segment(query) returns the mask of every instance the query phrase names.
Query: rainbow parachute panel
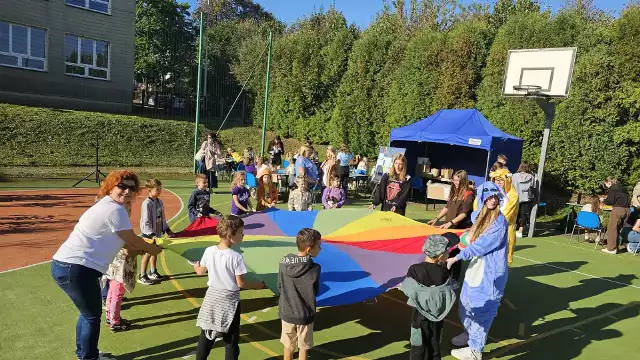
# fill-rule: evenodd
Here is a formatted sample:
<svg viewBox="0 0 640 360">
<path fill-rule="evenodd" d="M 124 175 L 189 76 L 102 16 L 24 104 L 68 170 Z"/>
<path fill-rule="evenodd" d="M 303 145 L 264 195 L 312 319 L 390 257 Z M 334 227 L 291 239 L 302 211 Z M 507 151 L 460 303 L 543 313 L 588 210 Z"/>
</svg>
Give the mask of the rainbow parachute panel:
<svg viewBox="0 0 640 360">
<path fill-rule="evenodd" d="M 300 229 L 310 227 L 320 231 L 323 239 L 322 250 L 314 260 L 322 266 L 317 306 L 333 306 L 357 303 L 374 297 L 400 284 L 403 280 L 410 265 L 424 261 L 424 255 L 421 251 L 425 238 L 432 234 L 441 234 L 447 232 L 390 212 L 382 212 L 365 209 L 337 209 L 302 212 L 293 212 L 275 209 L 271 209 L 265 212 L 253 213 L 245 217 L 244 240 L 236 250 L 243 254 L 247 268 L 266 284 L 277 295 L 277 280 L 279 261 L 285 255 L 297 252 L 295 237 Z M 190 260 L 200 260 L 205 248 L 219 242 L 218 236 L 175 239 L 165 244 L 166 248 Z"/>
</svg>

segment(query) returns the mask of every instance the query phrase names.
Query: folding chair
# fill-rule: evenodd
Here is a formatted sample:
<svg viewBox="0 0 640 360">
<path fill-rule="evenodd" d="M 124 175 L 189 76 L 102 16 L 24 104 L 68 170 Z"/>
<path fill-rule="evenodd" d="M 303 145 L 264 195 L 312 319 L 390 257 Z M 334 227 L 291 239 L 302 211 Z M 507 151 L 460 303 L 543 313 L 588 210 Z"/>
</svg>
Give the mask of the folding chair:
<svg viewBox="0 0 640 360">
<path fill-rule="evenodd" d="M 602 234 L 602 228 L 600 218 L 597 213 L 584 211 L 579 211 L 577 215 L 576 220 L 569 239 L 570 244 L 572 240 L 577 228 L 578 232 L 578 238 L 577 242 L 580 242 L 579 237 L 580 233 L 580 229 L 588 230 L 596 232 L 598 234 L 597 238 L 600 239 Z M 596 240 L 594 250 L 598 248 L 599 241 Z"/>
<path fill-rule="evenodd" d="M 424 191 L 424 196 L 425 208 L 426 210 L 427 202 L 427 192 L 422 177 L 421 177 L 416 176 L 411 178 L 411 197 L 413 201 L 414 199 L 414 190 L 423 191 Z"/>
<path fill-rule="evenodd" d="M 320 193 L 320 197 L 322 197 L 322 186 L 321 181 L 318 181 L 313 187 L 311 190 L 312 198 L 312 204 L 315 205 L 316 203 L 316 196 L 319 192 Z M 319 202 L 322 203 L 322 201 Z"/>
</svg>

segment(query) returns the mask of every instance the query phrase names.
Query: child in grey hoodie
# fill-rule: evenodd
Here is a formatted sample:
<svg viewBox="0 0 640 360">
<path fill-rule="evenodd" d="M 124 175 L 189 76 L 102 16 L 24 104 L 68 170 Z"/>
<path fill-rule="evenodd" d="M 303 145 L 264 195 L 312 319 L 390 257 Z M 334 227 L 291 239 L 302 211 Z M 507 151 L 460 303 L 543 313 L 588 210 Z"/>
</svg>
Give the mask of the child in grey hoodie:
<svg viewBox="0 0 640 360">
<path fill-rule="evenodd" d="M 298 254 L 289 254 L 281 259 L 279 267 L 278 280 L 278 289 L 280 293 L 278 314 L 282 322 L 281 342 L 284 346 L 284 360 L 292 360 L 296 345 L 299 349 L 299 360 L 307 360 L 308 350 L 313 347 L 313 326 L 316 309 L 316 299 L 319 289 L 320 265 L 315 263 L 311 258 L 317 256 L 321 249 L 321 234 L 316 230 L 304 227 L 297 235 L 296 241 L 298 249 Z"/>
<path fill-rule="evenodd" d="M 441 235 L 431 235 L 425 241 L 422 250 L 426 255 L 425 262 L 411 266 L 403 283 L 401 289 L 408 297 L 408 304 L 414 308 L 411 316 L 410 359 L 415 360 L 420 359 L 441 360 L 440 342 L 444 321 L 455 302 L 456 298 L 449 272 L 443 263 L 448 258 L 449 240 Z"/>
</svg>

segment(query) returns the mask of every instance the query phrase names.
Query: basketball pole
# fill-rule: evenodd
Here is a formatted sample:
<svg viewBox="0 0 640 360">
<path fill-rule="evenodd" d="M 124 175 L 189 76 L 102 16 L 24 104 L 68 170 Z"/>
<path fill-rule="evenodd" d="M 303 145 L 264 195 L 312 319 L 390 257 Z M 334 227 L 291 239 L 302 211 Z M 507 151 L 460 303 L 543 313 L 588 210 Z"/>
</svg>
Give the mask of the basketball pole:
<svg viewBox="0 0 640 360">
<path fill-rule="evenodd" d="M 540 201 L 544 168 L 546 159 L 551 127 L 554 119 L 556 107 L 555 103 L 546 98 L 535 98 L 536 102 L 545 114 L 545 128 L 543 134 L 543 139 L 537 173 L 537 179 L 536 183 L 537 193 L 537 198 L 530 215 L 530 223 L 528 237 L 533 238 L 534 234 L 538 205 Z"/>
</svg>

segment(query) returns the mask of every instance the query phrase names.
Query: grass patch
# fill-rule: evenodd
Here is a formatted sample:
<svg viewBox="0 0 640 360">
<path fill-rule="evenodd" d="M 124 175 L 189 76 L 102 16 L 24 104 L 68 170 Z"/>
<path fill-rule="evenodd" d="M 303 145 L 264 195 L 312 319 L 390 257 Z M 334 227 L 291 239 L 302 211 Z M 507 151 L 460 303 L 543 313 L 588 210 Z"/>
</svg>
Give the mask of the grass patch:
<svg viewBox="0 0 640 360">
<path fill-rule="evenodd" d="M 161 167 L 165 168 L 178 167 L 190 168 L 193 163 L 193 146 L 194 124 L 189 122 L 152 119 L 144 117 L 21 106 L 0 103 L 0 141 L 3 145 L 0 149 L 0 166 L 25 167 L 53 166 L 58 167 L 72 167 L 93 166 L 95 162 L 94 144 L 97 136 L 100 142 L 100 165 L 107 167 Z M 241 152 L 248 147 L 252 147 L 258 153 L 261 149 L 262 132 L 260 128 L 252 127 L 240 127 L 221 131 L 219 135 L 224 148 L 230 147 Z M 294 139 L 284 139 L 285 151 L 296 152 L 303 143 Z M 200 125 L 198 147 L 206 138 L 206 134 L 212 130 Z M 320 145 L 317 150 L 323 157 L 326 147 Z M 269 132 L 266 138 L 267 143 L 276 135 Z M 31 170 L 24 169 L 25 174 Z"/>
</svg>

